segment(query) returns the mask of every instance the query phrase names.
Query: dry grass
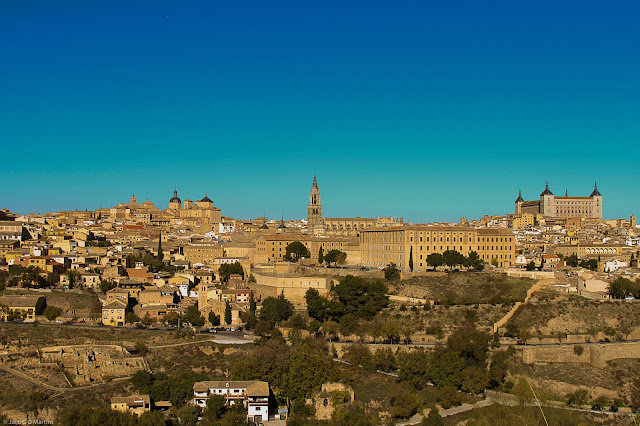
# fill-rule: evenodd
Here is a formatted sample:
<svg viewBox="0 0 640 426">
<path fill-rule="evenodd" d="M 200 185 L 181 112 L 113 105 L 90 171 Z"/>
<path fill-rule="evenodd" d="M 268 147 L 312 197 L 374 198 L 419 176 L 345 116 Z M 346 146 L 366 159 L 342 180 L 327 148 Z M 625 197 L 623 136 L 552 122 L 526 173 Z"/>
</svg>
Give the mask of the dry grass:
<svg viewBox="0 0 640 426">
<path fill-rule="evenodd" d="M 462 272 L 454 272 L 441 276 L 433 276 L 415 277 L 407 280 L 390 283 L 390 293 L 401 296 L 422 298 L 436 301 L 441 304 L 453 305 L 486 304 L 511 304 L 525 299 L 527 290 L 536 282 L 529 279 L 509 277 L 505 274 Z"/>
</svg>

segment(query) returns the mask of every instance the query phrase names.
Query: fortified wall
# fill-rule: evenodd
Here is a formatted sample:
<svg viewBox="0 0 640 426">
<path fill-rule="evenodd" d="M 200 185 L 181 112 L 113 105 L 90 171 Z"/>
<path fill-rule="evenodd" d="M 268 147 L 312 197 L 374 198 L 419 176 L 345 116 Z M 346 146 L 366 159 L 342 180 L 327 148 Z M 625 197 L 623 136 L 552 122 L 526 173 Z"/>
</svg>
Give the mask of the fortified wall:
<svg viewBox="0 0 640 426">
<path fill-rule="evenodd" d="M 640 342 L 615 342 L 611 343 L 592 343 L 570 346 L 566 345 L 558 346 L 526 346 L 522 348 L 522 357 L 524 363 L 531 364 L 538 362 L 563 363 L 589 363 L 597 367 L 605 366 L 608 361 L 616 359 L 635 358 L 640 358 Z M 576 350 L 575 347 L 581 347 L 583 350 Z"/>
<path fill-rule="evenodd" d="M 313 288 L 317 290 L 320 295 L 324 296 L 328 295 L 331 284 L 331 279 L 327 277 L 304 277 L 293 274 L 282 274 L 258 272 L 253 273 L 257 283 L 249 283 L 248 286 L 264 300 L 265 297 L 276 297 L 282 294 L 296 307 L 299 308 L 306 306 L 305 295 L 308 289 Z"/>
</svg>

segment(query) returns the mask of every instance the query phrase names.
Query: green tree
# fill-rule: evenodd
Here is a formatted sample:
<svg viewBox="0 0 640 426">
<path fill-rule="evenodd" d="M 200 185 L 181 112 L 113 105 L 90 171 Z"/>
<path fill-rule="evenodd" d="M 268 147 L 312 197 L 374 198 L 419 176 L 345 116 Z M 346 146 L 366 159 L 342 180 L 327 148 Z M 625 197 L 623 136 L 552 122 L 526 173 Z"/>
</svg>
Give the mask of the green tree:
<svg viewBox="0 0 640 426">
<path fill-rule="evenodd" d="M 347 275 L 341 279 L 339 284 L 334 287 L 333 292 L 337 296 L 340 306 L 330 305 L 331 315 L 336 318 L 344 314 L 352 314 L 358 318 L 372 319 L 375 315 L 389 305 L 389 297 L 387 296 L 388 288 L 380 279 L 367 279 L 351 275 Z"/>
<path fill-rule="evenodd" d="M 225 282 L 229 280 L 230 275 L 234 274 L 241 275 L 244 279 L 244 271 L 242 265 L 237 261 L 234 263 L 229 263 L 220 265 L 218 272 L 220 280 Z"/>
<path fill-rule="evenodd" d="M 338 380 L 338 374 L 336 368 L 331 359 L 323 353 L 303 344 L 298 344 L 293 347 L 289 358 L 284 380 L 284 393 L 289 399 L 307 398 L 311 396 L 312 392 L 319 389 L 323 383 Z"/>
<path fill-rule="evenodd" d="M 396 358 L 393 352 L 390 348 L 379 348 L 373 353 L 373 357 L 372 362 L 374 369 L 387 372 L 390 372 L 395 370 L 397 366 L 396 362 Z"/>
<path fill-rule="evenodd" d="M 147 326 L 152 324 L 153 321 L 151 319 L 148 313 L 141 319 L 141 323 Z"/>
<path fill-rule="evenodd" d="M 478 394 L 488 387 L 489 383 L 489 377 L 487 373 L 486 369 L 478 367 L 473 366 L 465 369 L 464 372 L 465 377 L 460 388 L 464 391 L 474 395 Z"/>
<path fill-rule="evenodd" d="M 484 263 L 482 259 L 481 259 L 476 251 L 471 251 L 464 261 L 464 266 L 468 268 L 472 268 L 474 270 L 478 271 L 482 271 L 484 268 Z"/>
<path fill-rule="evenodd" d="M 423 418 L 421 422 L 421 426 L 444 426 L 444 421 L 437 408 L 433 407 L 429 412 L 428 416 Z"/>
<path fill-rule="evenodd" d="M 322 246 L 320 246 L 319 249 L 318 258 L 318 262 L 319 264 L 323 264 L 324 262 L 324 255 Z"/>
<path fill-rule="evenodd" d="M 203 326 L 205 322 L 204 318 L 201 314 L 196 305 L 190 305 L 185 311 L 183 318 L 184 320 L 189 322 L 193 326 Z"/>
<path fill-rule="evenodd" d="M 305 294 L 305 299 L 307 306 L 307 311 L 310 317 L 315 319 L 321 322 L 328 318 L 328 308 L 329 304 L 327 299 L 319 294 L 318 290 L 314 288 L 309 288 Z"/>
<path fill-rule="evenodd" d="M 190 426 L 196 426 L 198 422 L 198 419 L 202 413 L 200 407 L 193 405 L 187 405 L 177 410 L 177 416 L 181 425 Z"/>
<path fill-rule="evenodd" d="M 58 307 L 54 306 L 48 306 L 44 309 L 43 313 L 47 319 L 47 320 L 51 321 L 56 319 L 56 318 L 62 314 L 62 309 Z"/>
<path fill-rule="evenodd" d="M 255 315 L 256 309 L 256 302 L 254 296 L 253 291 L 250 292 L 249 301 L 249 312 L 250 312 Z"/>
<path fill-rule="evenodd" d="M 629 296 L 637 297 L 639 295 L 640 291 L 638 287 L 638 283 L 623 277 L 619 277 L 608 285 L 608 293 L 611 298 L 618 299 L 623 299 Z"/>
<path fill-rule="evenodd" d="M 393 394 L 390 399 L 391 407 L 388 413 L 394 418 L 408 418 L 416 414 L 418 406 L 418 400 L 415 391 L 409 389 L 401 388 Z"/>
<path fill-rule="evenodd" d="M 511 357 L 516 351 L 511 346 L 509 349 L 496 351 L 492 354 L 490 367 L 489 368 L 489 387 L 495 389 L 501 388 L 504 385 L 509 365 L 509 361 Z"/>
<path fill-rule="evenodd" d="M 567 405 L 572 406 L 580 407 L 587 404 L 589 397 L 589 391 L 586 389 L 579 389 L 571 393 L 566 396 L 567 400 Z"/>
<path fill-rule="evenodd" d="M 204 409 L 203 416 L 204 418 L 210 421 L 215 421 L 221 419 L 223 415 L 227 410 L 226 401 L 224 396 L 220 395 L 211 395 L 207 401 L 205 411 Z"/>
<path fill-rule="evenodd" d="M 290 301 L 285 298 L 283 294 L 280 294 L 277 298 L 270 296 L 265 298 L 262 304 L 262 307 L 260 311 L 260 319 L 268 322 L 273 325 L 281 321 L 287 320 L 293 313 L 293 306 Z"/>
<path fill-rule="evenodd" d="M 602 395 L 601 395 L 593 401 L 592 405 L 592 409 L 598 411 L 600 411 L 605 408 L 609 405 L 609 400 L 606 396 Z"/>
<path fill-rule="evenodd" d="M 117 287 L 118 284 L 114 281 L 112 280 L 102 280 L 99 286 L 100 290 L 104 293 L 105 293 L 110 290 Z"/>
<path fill-rule="evenodd" d="M 440 404 L 443 408 L 447 409 L 456 406 L 461 405 L 463 400 L 462 395 L 458 392 L 454 386 L 447 385 L 442 387 L 438 390 L 437 395 L 437 399 Z"/>
<path fill-rule="evenodd" d="M 411 246 L 410 249 L 409 264 L 409 268 L 411 272 L 413 272 L 413 268 L 414 264 L 413 259 L 413 246 Z"/>
<path fill-rule="evenodd" d="M 359 366 L 367 370 L 373 369 L 373 357 L 371 352 L 368 347 L 360 343 L 355 343 L 348 346 L 343 355 L 343 358 L 348 361 L 351 365 L 355 366 Z"/>
<path fill-rule="evenodd" d="M 491 263 L 492 266 L 497 267 L 499 266 L 499 262 L 498 262 L 497 258 L 492 258 L 490 263 Z"/>
<path fill-rule="evenodd" d="M 527 262 L 526 269 L 527 271 L 531 271 L 535 270 L 536 266 L 535 267 L 535 262 L 533 260 L 528 263 Z"/>
<path fill-rule="evenodd" d="M 465 256 L 455 250 L 446 250 L 443 254 L 443 259 L 445 264 L 451 268 L 463 264 L 465 261 Z"/>
<path fill-rule="evenodd" d="M 132 312 L 126 312 L 125 315 L 125 322 L 128 323 L 132 324 L 140 321 L 140 318 Z"/>
<path fill-rule="evenodd" d="M 567 266 L 573 267 L 577 267 L 579 263 L 579 260 L 577 255 L 576 254 L 572 254 L 569 256 L 564 258 L 564 260 Z"/>
<path fill-rule="evenodd" d="M 336 267 L 339 264 L 343 265 L 346 261 L 347 255 L 345 252 L 335 249 L 331 249 L 324 257 L 324 261 L 326 261 L 328 265 L 333 262 Z"/>
<path fill-rule="evenodd" d="M 208 320 L 211 325 L 215 327 L 220 325 L 220 317 L 217 315 L 212 311 L 211 310 L 208 314 Z"/>
<path fill-rule="evenodd" d="M 395 321 L 391 320 L 387 320 L 382 323 L 381 329 L 381 333 L 382 337 L 390 341 L 390 343 L 399 342 L 400 340 L 401 328 L 399 324 Z"/>
<path fill-rule="evenodd" d="M 232 320 L 232 314 L 231 307 L 228 301 L 226 301 L 225 304 L 225 309 L 224 316 L 225 324 L 231 324 Z"/>
<path fill-rule="evenodd" d="M 463 326 L 455 330 L 449 337 L 447 341 L 447 348 L 453 351 L 465 360 L 465 364 L 469 366 L 485 366 L 488 354 L 489 344 L 491 337 L 488 333 L 478 330 L 471 324 L 468 323 Z"/>
<path fill-rule="evenodd" d="M 285 259 L 290 260 L 297 260 L 301 258 L 310 258 L 310 253 L 308 249 L 304 244 L 299 241 L 295 241 L 287 245 L 286 250 Z"/>
<path fill-rule="evenodd" d="M 400 272 L 397 266 L 394 262 L 392 262 L 388 264 L 387 265 L 384 272 L 385 279 L 389 281 L 394 280 L 396 280 L 400 278 Z"/>
<path fill-rule="evenodd" d="M 404 351 L 397 354 L 396 359 L 398 370 L 398 376 L 401 381 L 406 382 L 418 390 L 422 389 L 426 386 L 430 369 L 429 357 L 423 349 L 419 349 L 411 352 Z"/>
<path fill-rule="evenodd" d="M 432 266 L 434 270 L 438 267 L 444 265 L 444 259 L 441 253 L 432 253 L 427 256 L 426 260 L 428 265 Z"/>
<path fill-rule="evenodd" d="M 432 355 L 430 366 L 430 375 L 433 383 L 439 386 L 453 386 L 457 388 L 461 388 L 465 375 L 464 371 L 466 367 L 465 360 L 452 350 L 441 347 L 437 347 Z"/>
<path fill-rule="evenodd" d="M 159 262 L 163 262 L 164 256 L 162 248 L 162 233 L 160 230 L 158 245 L 157 254 L 157 258 Z"/>
</svg>

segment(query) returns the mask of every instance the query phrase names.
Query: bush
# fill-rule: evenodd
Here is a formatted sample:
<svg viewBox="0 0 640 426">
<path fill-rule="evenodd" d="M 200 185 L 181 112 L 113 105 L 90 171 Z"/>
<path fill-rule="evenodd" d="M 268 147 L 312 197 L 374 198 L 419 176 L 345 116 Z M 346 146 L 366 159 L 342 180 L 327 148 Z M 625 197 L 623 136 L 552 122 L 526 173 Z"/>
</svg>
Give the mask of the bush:
<svg viewBox="0 0 640 426">
<path fill-rule="evenodd" d="M 584 351 L 584 347 L 580 345 L 576 345 L 573 347 L 573 351 L 577 356 L 581 356 L 582 355 Z"/>
<path fill-rule="evenodd" d="M 44 309 L 43 313 L 48 320 L 50 321 L 54 320 L 59 316 L 62 314 L 62 309 L 58 307 L 54 306 L 48 306 Z"/>
<path fill-rule="evenodd" d="M 462 394 L 457 391 L 455 387 L 451 386 L 443 386 L 438 390 L 437 395 L 437 399 L 440 404 L 443 408 L 447 409 L 452 407 L 461 405 L 463 400 Z"/>
<path fill-rule="evenodd" d="M 567 405 L 579 407 L 584 405 L 587 403 L 589 396 L 588 390 L 584 389 L 579 389 L 567 395 Z"/>
</svg>

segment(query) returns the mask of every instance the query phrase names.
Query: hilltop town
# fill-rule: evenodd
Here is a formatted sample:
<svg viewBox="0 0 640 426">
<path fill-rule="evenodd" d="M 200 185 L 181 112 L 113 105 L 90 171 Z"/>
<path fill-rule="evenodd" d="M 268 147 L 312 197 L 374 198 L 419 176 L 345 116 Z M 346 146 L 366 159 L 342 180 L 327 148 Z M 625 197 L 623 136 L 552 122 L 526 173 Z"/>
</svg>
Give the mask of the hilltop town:
<svg viewBox="0 0 640 426">
<path fill-rule="evenodd" d="M 456 424 L 525 415 L 535 419 L 543 413 L 559 422 L 608 421 L 631 424 L 640 405 L 640 267 L 640 230 L 634 217 L 605 220 L 606 206 L 596 183 L 589 196 L 555 196 L 547 183 L 538 199 L 526 202 L 519 192 L 513 213 L 445 223 L 412 223 L 396 217 L 324 217 L 318 180 L 313 176 L 306 219 L 232 218 L 205 193 L 199 200 L 182 199 L 177 189 L 160 207 L 135 197 L 109 208 L 24 215 L 0 210 L 0 375 L 7 384 L 0 399 L 0 413 L 6 419 L 70 422 L 77 416 L 107 416 L 122 424 L 360 424 Z"/>
</svg>

